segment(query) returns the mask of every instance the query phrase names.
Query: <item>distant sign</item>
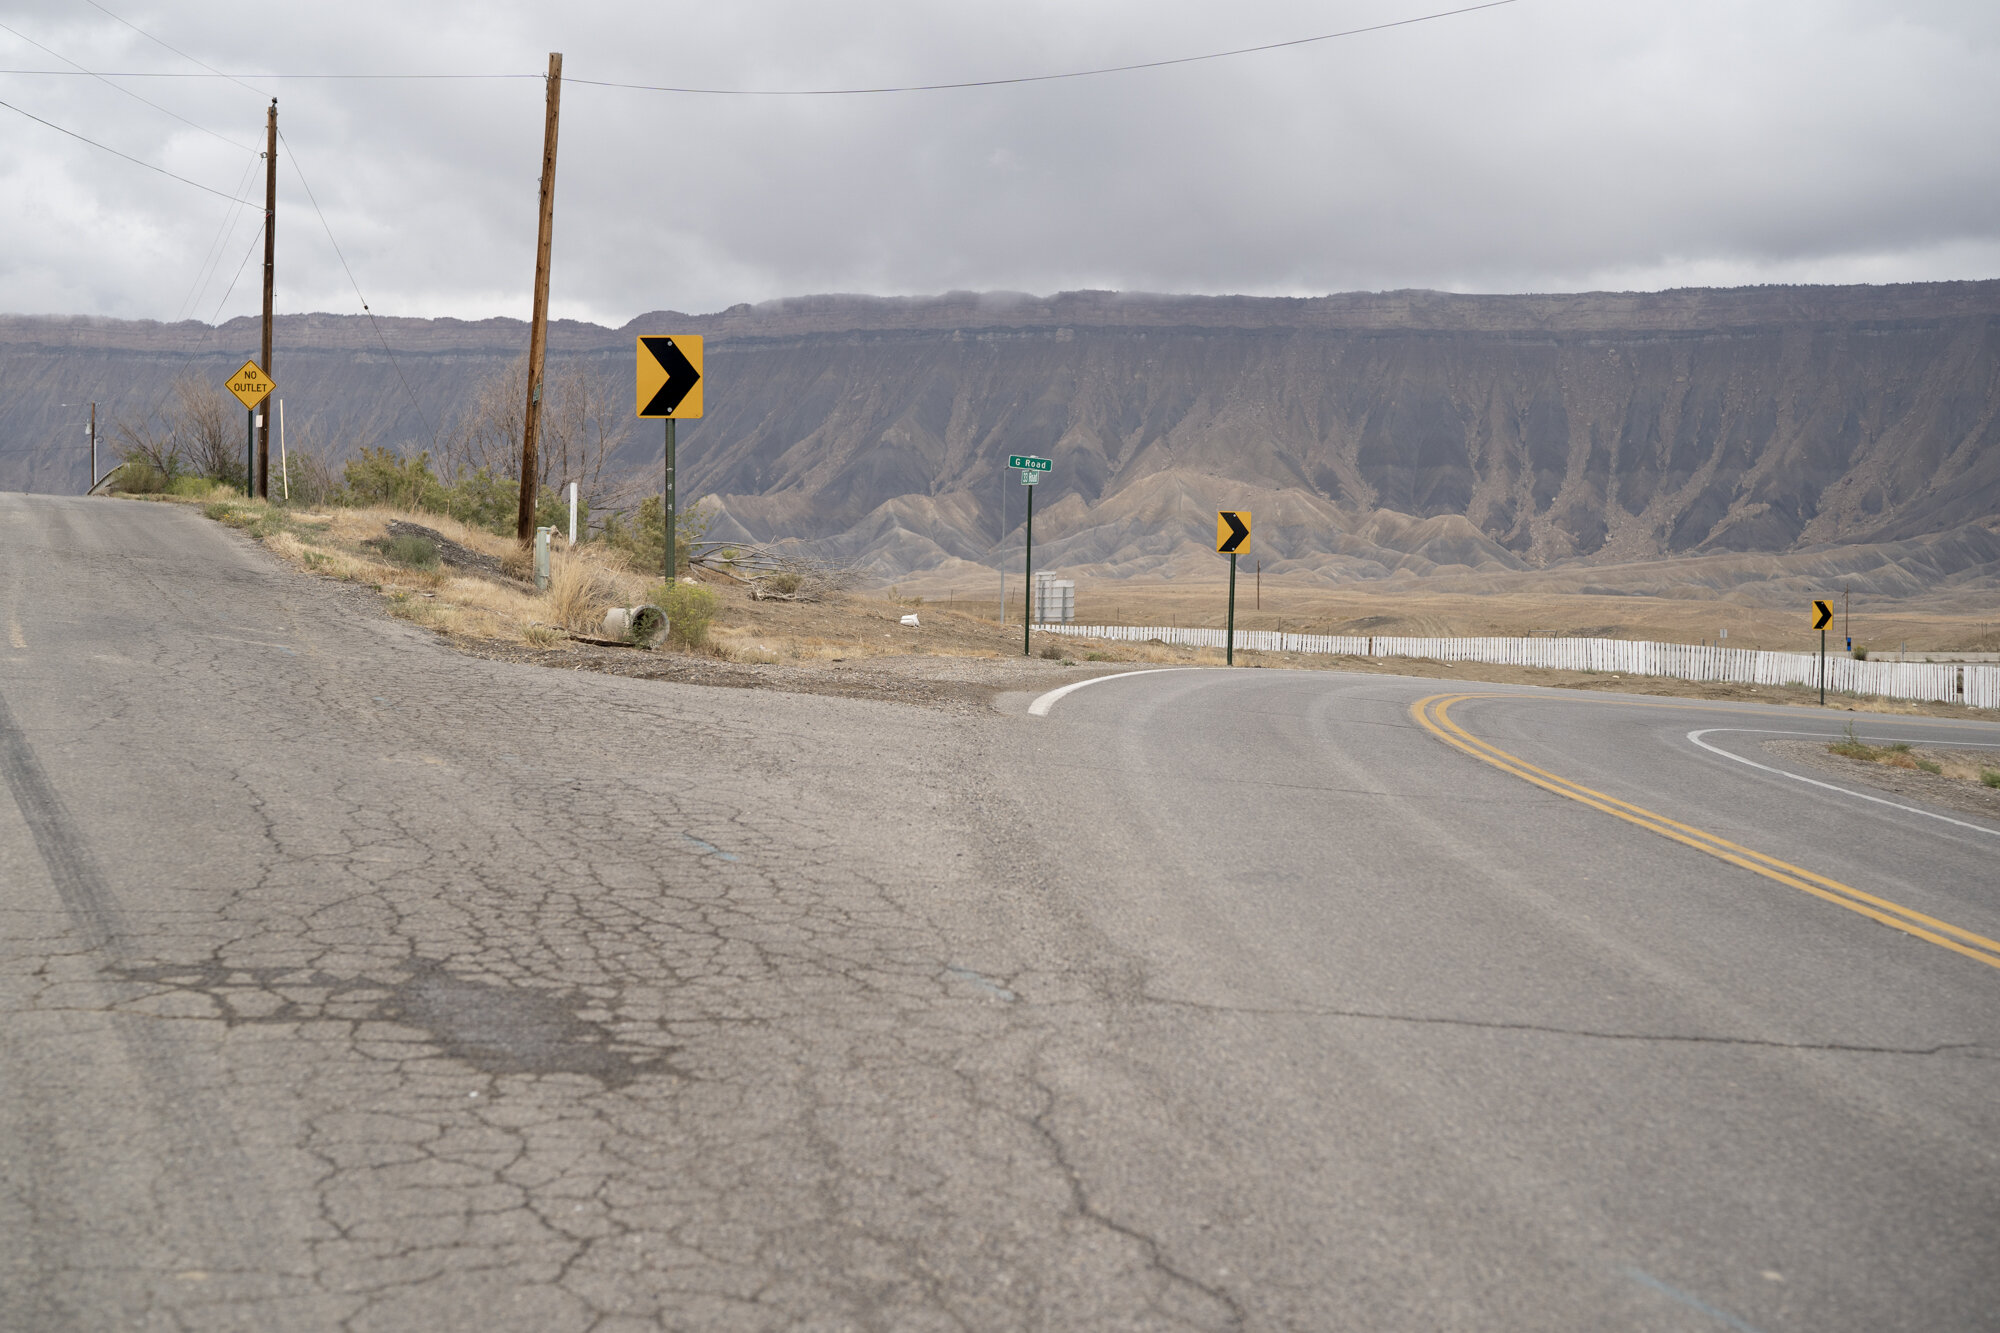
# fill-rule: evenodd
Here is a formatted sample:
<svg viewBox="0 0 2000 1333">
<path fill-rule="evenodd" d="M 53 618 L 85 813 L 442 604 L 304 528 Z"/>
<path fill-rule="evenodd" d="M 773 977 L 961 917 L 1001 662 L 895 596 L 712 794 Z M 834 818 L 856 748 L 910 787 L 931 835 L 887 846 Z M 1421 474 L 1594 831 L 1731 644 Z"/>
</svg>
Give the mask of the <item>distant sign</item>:
<svg viewBox="0 0 2000 1333">
<path fill-rule="evenodd" d="M 1251 511 L 1218 511 L 1217 521 L 1216 552 L 1228 554 L 1236 554 L 1249 549 L 1251 534 Z"/>
<path fill-rule="evenodd" d="M 1008 466 L 1013 468 L 1037 472 L 1049 472 L 1052 468 L 1051 460 L 1035 456 L 1017 456 L 1009 457 Z"/>
<path fill-rule="evenodd" d="M 247 361 L 226 382 L 227 389 L 242 402 L 246 409 L 253 409 L 274 391 L 275 383 L 253 360 Z"/>
<path fill-rule="evenodd" d="M 696 419 L 703 416 L 702 369 L 705 342 L 701 335 L 639 336 L 636 341 L 635 395 L 638 418 Z"/>
<path fill-rule="evenodd" d="M 1814 619 L 1811 627 L 1816 630 L 1824 630 L 1829 626 L 1834 614 L 1829 601 L 1823 600 L 1816 600 L 1812 603 Z"/>
</svg>

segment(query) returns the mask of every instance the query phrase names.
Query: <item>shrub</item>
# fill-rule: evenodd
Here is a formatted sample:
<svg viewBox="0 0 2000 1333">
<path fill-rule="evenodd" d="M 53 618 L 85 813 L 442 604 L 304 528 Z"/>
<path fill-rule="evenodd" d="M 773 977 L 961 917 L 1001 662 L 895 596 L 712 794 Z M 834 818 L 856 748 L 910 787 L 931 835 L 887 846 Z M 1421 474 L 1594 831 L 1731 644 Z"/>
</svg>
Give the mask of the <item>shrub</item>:
<svg viewBox="0 0 2000 1333">
<path fill-rule="evenodd" d="M 164 486 L 165 493 L 182 498 L 207 498 L 218 484 L 208 478 L 191 474 L 183 474 L 173 479 Z"/>
<path fill-rule="evenodd" d="M 449 486 L 443 487 L 434 501 L 434 508 L 467 525 L 503 535 L 514 533 L 518 514 L 518 484 L 510 478 L 493 476 L 485 467 L 475 471 L 459 473 Z"/>
<path fill-rule="evenodd" d="M 1845 735 L 1828 746 L 1828 750 L 1832 753 L 1859 760 L 1872 761 L 1878 757 L 1878 751 L 1859 739 L 1854 730 L 1854 725 L 1850 721 L 1847 725 Z"/>
<path fill-rule="evenodd" d="M 607 545 L 619 550 L 642 569 L 657 572 L 662 569 L 665 556 L 664 503 L 659 495 L 651 495 L 642 500 L 635 514 L 629 518 L 615 513 L 607 515 L 602 526 L 603 539 Z M 697 504 L 679 513 L 676 522 L 676 575 L 688 570 L 691 545 L 703 539 L 714 516 L 705 506 Z"/>
<path fill-rule="evenodd" d="M 1865 661 L 1868 660 L 1869 650 L 1865 647 L 1858 646 L 1852 650 L 1852 655 L 1855 660 Z"/>
<path fill-rule="evenodd" d="M 2000 770 L 1982 769 L 1979 780 L 1985 787 L 1993 789 L 2000 789 Z"/>
<path fill-rule="evenodd" d="M 117 479 L 112 483 L 114 488 L 120 492 L 132 494 L 158 494 L 166 491 L 172 482 L 167 474 L 148 460 L 134 457 L 128 459 L 119 467 Z"/>
<path fill-rule="evenodd" d="M 435 568 L 439 563 L 439 551 L 436 543 L 427 538 L 414 535 L 401 535 L 388 538 L 380 545 L 384 555 L 393 563 L 407 567 L 426 569 Z"/>
<path fill-rule="evenodd" d="M 435 509 L 443 496 L 444 488 L 430 468 L 428 451 L 421 452 L 412 458 L 406 458 L 385 447 L 375 448 L 363 447 L 358 458 L 346 463 L 343 474 L 345 500 L 356 505 L 383 505 L 406 510 Z"/>
<path fill-rule="evenodd" d="M 686 648 L 697 649 L 706 645 L 710 628 L 718 607 L 718 600 L 712 592 L 698 585 L 677 582 L 654 587 L 647 600 L 666 611 L 669 621 L 669 637 L 671 642 Z"/>
<path fill-rule="evenodd" d="M 1915 760 L 1916 767 L 1923 772 L 1934 775 L 1941 775 L 1942 771 L 1941 765 L 1934 761 L 1919 758 Z"/>
</svg>

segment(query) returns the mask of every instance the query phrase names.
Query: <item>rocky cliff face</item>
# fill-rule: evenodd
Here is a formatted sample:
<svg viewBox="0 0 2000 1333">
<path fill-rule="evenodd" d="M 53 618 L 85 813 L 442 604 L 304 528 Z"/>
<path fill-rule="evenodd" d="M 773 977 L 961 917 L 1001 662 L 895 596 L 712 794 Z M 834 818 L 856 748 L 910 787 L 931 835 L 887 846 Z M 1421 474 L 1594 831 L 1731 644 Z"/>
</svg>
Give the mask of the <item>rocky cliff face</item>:
<svg viewBox="0 0 2000 1333">
<path fill-rule="evenodd" d="M 1787 288 L 1524 298 L 1395 293 L 1289 300 L 1067 294 L 1047 299 L 992 294 L 899 300 L 833 296 L 771 303 L 697 317 L 658 312 L 618 330 L 564 324 L 552 336 L 554 355 L 588 360 L 623 385 L 636 332 L 707 334 L 707 418 L 680 433 L 684 494 L 709 493 L 744 536 L 819 538 L 889 574 L 1013 558 L 1024 508 L 1006 454 L 1046 454 L 1056 467 L 1037 492 L 1037 537 L 1053 564 L 1106 574 L 1171 573 L 1206 550 L 1216 506 L 1252 508 L 1265 566 L 1318 570 L 1331 577 L 1520 568 L 1575 562 L 1617 566 L 1671 555 L 1797 551 L 1826 543 L 1895 542 L 2000 516 L 2000 282 L 1866 288 Z M 392 361 L 364 321 L 310 315 L 280 321 L 277 363 L 291 413 L 331 414 L 391 439 L 423 439 L 477 378 L 525 346 L 523 326 L 507 321 L 384 321 Z M 164 387 L 190 339 L 206 339 L 195 364 L 232 369 L 256 335 L 249 320 L 216 330 L 16 318 L 0 321 L 8 374 L 0 411 L 0 485 L 58 488 L 81 440 L 49 434 L 52 403 L 86 395 L 85 380 L 124 386 L 134 403 Z M 633 470 L 657 467 L 658 428 L 644 422 L 625 441 L 620 460 Z"/>
</svg>

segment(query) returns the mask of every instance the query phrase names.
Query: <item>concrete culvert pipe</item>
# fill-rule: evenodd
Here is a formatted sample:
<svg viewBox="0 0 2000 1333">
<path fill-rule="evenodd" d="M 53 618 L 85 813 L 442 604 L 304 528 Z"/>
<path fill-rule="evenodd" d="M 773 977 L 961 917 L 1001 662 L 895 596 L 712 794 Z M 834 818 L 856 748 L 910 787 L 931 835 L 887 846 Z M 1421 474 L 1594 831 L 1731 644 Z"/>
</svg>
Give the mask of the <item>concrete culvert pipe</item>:
<svg viewBox="0 0 2000 1333">
<path fill-rule="evenodd" d="M 613 608 L 607 611 L 603 624 L 603 637 L 613 639 L 619 639 L 647 647 L 657 646 L 668 635 L 669 623 L 663 608 L 651 604 L 626 608 Z"/>
</svg>

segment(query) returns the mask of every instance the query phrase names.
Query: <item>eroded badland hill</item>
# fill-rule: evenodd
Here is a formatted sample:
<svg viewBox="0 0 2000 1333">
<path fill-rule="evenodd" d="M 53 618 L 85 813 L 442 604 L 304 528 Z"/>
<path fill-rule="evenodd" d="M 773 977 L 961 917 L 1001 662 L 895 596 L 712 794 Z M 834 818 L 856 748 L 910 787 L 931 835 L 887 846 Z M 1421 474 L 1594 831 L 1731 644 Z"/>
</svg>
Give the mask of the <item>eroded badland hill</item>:
<svg viewBox="0 0 2000 1333">
<path fill-rule="evenodd" d="M 1024 501 L 1004 456 L 1038 452 L 1056 461 L 1036 500 L 1037 563 L 1093 577 L 1163 577 L 1204 567 L 1217 506 L 1252 508 L 1265 571 L 1338 580 L 1418 573 L 1473 581 L 1562 566 L 1578 587 L 1623 583 L 1723 588 L 1754 580 L 1817 582 L 1830 575 L 1903 589 L 2000 585 L 2000 282 L 1557 296 L 1461 296 L 1411 291 L 1298 300 L 1093 294 L 791 299 L 700 316 L 655 312 L 616 330 L 565 322 L 552 331 L 552 356 L 598 369 L 622 394 L 636 333 L 683 332 L 707 335 L 707 416 L 680 431 L 683 494 L 712 496 L 723 534 L 814 539 L 888 577 L 942 577 L 1017 560 Z M 183 367 L 222 375 L 256 345 L 254 321 L 205 327 L 13 316 L 1 320 L 0 488 L 77 489 L 84 469 L 72 402 L 96 397 L 105 420 L 150 406 Z M 527 340 L 518 321 L 382 321 L 309 314 L 278 321 L 276 369 L 293 423 L 312 420 L 329 443 L 423 446 Z M 631 472 L 658 468 L 658 428 L 645 422 L 626 433 L 616 460 Z"/>
</svg>

